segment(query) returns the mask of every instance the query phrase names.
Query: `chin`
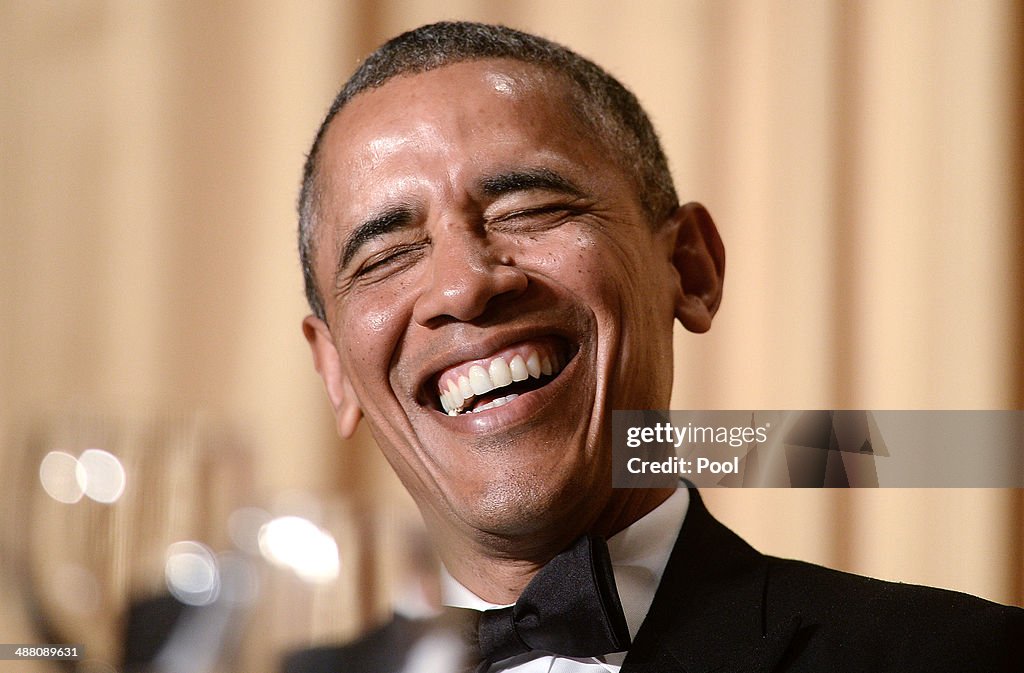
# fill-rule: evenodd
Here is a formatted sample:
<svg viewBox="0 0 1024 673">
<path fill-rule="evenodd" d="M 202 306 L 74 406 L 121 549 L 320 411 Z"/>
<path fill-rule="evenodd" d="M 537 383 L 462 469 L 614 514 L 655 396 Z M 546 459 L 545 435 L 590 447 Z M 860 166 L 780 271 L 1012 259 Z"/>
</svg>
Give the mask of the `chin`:
<svg viewBox="0 0 1024 673">
<path fill-rule="evenodd" d="M 521 539 L 525 536 L 538 536 L 548 539 L 552 537 L 576 537 L 584 531 L 589 522 L 603 507 L 602 489 L 578 470 L 560 474 L 549 472 L 539 475 L 536 471 L 524 470 L 507 472 L 481 485 L 479 495 L 474 502 L 465 504 L 466 523 L 485 534 L 506 539 Z"/>
</svg>

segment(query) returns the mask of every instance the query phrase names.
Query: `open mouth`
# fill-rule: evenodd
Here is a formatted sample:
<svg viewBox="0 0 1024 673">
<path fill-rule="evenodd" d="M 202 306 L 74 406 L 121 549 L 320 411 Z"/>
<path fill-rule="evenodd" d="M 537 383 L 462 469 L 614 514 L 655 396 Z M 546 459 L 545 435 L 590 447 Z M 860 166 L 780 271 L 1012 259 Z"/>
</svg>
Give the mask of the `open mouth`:
<svg viewBox="0 0 1024 673">
<path fill-rule="evenodd" d="M 480 412 L 502 406 L 525 394 L 545 386 L 559 374 L 573 357 L 575 349 L 563 340 L 554 338 L 527 342 L 509 347 L 487 358 L 462 363 L 440 372 L 436 377 L 436 398 L 441 409 L 450 416 Z"/>
</svg>

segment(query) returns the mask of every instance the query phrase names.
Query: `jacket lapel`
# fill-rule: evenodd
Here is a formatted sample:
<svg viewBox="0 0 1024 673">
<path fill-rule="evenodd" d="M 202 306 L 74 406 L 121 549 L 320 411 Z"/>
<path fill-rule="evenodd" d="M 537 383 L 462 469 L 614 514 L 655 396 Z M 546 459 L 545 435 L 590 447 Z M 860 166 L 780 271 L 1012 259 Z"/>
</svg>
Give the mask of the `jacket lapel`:
<svg viewBox="0 0 1024 673">
<path fill-rule="evenodd" d="M 637 635 L 620 673 L 665 673 L 677 671 L 688 673 L 733 672 L 767 673 L 776 670 L 800 625 L 799 615 L 773 615 L 771 622 L 765 599 L 768 592 L 768 564 L 763 556 L 714 519 L 708 512 L 695 488 L 691 488 L 689 508 L 650 610 Z"/>
</svg>

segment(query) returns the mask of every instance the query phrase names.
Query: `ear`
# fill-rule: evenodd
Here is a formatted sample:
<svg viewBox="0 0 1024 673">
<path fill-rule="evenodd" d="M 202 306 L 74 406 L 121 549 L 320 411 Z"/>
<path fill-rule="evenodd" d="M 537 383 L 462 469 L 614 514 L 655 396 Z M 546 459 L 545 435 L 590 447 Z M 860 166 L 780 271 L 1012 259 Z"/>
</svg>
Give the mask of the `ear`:
<svg viewBox="0 0 1024 673">
<path fill-rule="evenodd" d="M 672 262 L 679 275 L 680 285 L 675 306 L 675 316 L 685 328 L 693 332 L 702 333 L 708 330 L 721 301 L 725 266 L 725 250 L 717 229 L 708 211 L 700 204 L 691 202 L 678 208 L 672 217 L 677 228 L 672 255 Z"/>
<path fill-rule="evenodd" d="M 303 333 L 311 349 L 315 369 L 322 378 L 331 404 L 334 411 L 338 433 L 342 438 L 347 439 L 353 435 L 362 416 L 362 412 L 348 376 L 344 373 L 337 349 L 332 339 L 328 325 L 322 320 L 311 315 L 304 319 L 302 325 Z"/>
</svg>

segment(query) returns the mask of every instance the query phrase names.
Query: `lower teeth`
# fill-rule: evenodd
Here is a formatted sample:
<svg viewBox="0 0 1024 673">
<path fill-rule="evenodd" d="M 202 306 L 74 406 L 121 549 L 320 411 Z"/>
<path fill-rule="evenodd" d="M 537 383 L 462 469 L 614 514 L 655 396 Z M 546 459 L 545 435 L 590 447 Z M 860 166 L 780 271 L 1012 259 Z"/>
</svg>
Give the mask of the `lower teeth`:
<svg viewBox="0 0 1024 673">
<path fill-rule="evenodd" d="M 494 409 L 497 407 L 502 407 L 513 401 L 518 395 L 514 393 L 493 400 L 484 405 L 481 405 L 475 409 L 472 409 L 467 413 L 476 414 L 482 411 L 486 411 L 489 409 Z"/>
</svg>

